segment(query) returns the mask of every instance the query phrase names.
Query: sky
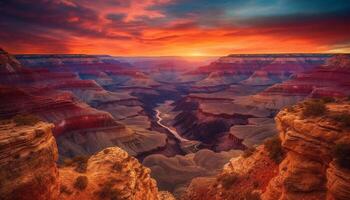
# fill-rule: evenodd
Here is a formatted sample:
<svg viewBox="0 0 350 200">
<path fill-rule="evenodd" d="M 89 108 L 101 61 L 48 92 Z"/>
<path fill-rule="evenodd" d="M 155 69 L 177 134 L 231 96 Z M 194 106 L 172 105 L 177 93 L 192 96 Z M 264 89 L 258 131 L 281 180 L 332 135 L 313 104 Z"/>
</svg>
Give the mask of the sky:
<svg viewBox="0 0 350 200">
<path fill-rule="evenodd" d="M 233 0 L 229 1 L 223 0 L 103 0 L 99 1 L 85 0 L 0 0 L 0 47 L 11 53 L 17 54 L 32 53 L 66 53 L 105 54 L 120 56 L 219 56 L 238 53 L 350 53 L 350 0 Z"/>
</svg>

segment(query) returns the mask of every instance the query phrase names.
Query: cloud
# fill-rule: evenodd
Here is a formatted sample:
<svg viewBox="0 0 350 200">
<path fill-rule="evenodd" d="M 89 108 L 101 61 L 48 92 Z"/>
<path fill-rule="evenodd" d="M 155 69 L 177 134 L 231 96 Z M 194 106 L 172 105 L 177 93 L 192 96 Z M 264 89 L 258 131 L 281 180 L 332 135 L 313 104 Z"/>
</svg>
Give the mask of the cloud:
<svg viewBox="0 0 350 200">
<path fill-rule="evenodd" d="M 264 52 L 326 52 L 336 48 L 346 51 L 348 47 L 342 47 L 350 42 L 348 19 L 350 18 L 350 1 L 344 0 L 303 1 L 281 0 L 236 0 L 232 1 L 194 0 L 107 0 L 98 2 L 86 0 L 35 0 L 31 1 L 21 0 L 2 0 L 0 4 L 0 42 L 4 47 L 16 53 L 30 52 L 45 53 L 96 53 L 122 55 L 184 55 L 193 52 L 200 52 L 210 55 L 221 55 L 240 51 L 245 53 Z"/>
</svg>

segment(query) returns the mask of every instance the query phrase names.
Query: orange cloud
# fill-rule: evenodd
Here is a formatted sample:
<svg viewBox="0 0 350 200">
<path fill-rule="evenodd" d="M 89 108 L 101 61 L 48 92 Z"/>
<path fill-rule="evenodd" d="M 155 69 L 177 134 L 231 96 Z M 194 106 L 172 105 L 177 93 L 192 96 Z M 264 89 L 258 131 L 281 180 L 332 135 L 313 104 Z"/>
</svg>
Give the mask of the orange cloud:
<svg viewBox="0 0 350 200">
<path fill-rule="evenodd" d="M 207 56 L 213 55 L 218 56 L 233 53 L 253 53 L 336 52 L 348 52 L 350 48 L 350 27 L 348 23 L 349 12 L 324 13 L 309 15 L 290 15 L 259 17 L 251 17 L 252 13 L 241 12 L 243 16 L 228 16 L 226 5 L 220 7 L 214 2 L 206 1 L 208 5 L 204 3 L 200 5 L 192 0 L 187 1 L 179 0 L 107 0 L 102 3 L 98 3 L 86 0 L 71 1 L 67 0 L 52 1 L 38 0 L 37 5 L 18 0 L 14 0 L 1 6 L 0 27 L 0 43 L 2 47 L 13 53 L 72 53 L 105 54 L 129 56 L 136 56 L 140 55 L 153 56 L 169 55 L 190 56 L 198 55 Z M 17 8 L 26 8 L 28 12 L 23 12 Z"/>
</svg>

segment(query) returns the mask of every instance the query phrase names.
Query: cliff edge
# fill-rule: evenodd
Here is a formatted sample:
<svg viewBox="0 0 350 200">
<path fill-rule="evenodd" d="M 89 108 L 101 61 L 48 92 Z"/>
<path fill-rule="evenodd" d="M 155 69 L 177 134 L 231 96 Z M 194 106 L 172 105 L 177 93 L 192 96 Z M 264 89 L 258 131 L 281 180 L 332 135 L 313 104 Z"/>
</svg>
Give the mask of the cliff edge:
<svg viewBox="0 0 350 200">
<path fill-rule="evenodd" d="M 159 192 L 157 186 L 156 181 L 150 177 L 150 170 L 139 163 L 138 160 L 130 156 L 122 149 L 115 147 L 108 148 L 90 157 L 77 157 L 71 160 L 67 161 L 61 166 L 57 166 L 58 153 L 56 141 L 52 134 L 53 125 L 51 124 L 39 121 L 35 116 L 17 116 L 11 120 L 0 120 L 0 199 L 9 200 L 52 200 L 95 199 L 151 200 L 174 200 L 173 196 L 167 192 Z"/>
<path fill-rule="evenodd" d="M 204 199 L 230 199 L 294 200 L 343 200 L 350 199 L 350 101 L 343 101 L 327 103 L 321 100 L 310 100 L 294 106 L 281 110 L 275 118 L 279 135 L 268 140 L 262 145 L 254 149 L 248 149 L 241 157 L 232 159 L 224 168 L 221 174 L 215 177 L 194 179 L 187 191 L 183 199 L 199 200 Z"/>
</svg>

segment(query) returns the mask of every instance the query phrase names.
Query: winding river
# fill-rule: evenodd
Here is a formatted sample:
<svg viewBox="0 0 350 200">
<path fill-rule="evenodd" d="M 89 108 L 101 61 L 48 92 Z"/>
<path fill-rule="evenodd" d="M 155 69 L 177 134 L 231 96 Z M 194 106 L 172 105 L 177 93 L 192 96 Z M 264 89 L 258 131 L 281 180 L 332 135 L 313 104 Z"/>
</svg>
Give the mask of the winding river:
<svg viewBox="0 0 350 200">
<path fill-rule="evenodd" d="M 155 109 L 156 113 L 157 123 L 161 126 L 166 129 L 172 134 L 181 142 L 186 142 L 190 141 L 180 136 L 177 132 L 177 131 L 170 128 L 162 123 L 162 119 L 163 120 L 161 116 L 160 115 L 160 111 L 157 109 Z"/>
</svg>

